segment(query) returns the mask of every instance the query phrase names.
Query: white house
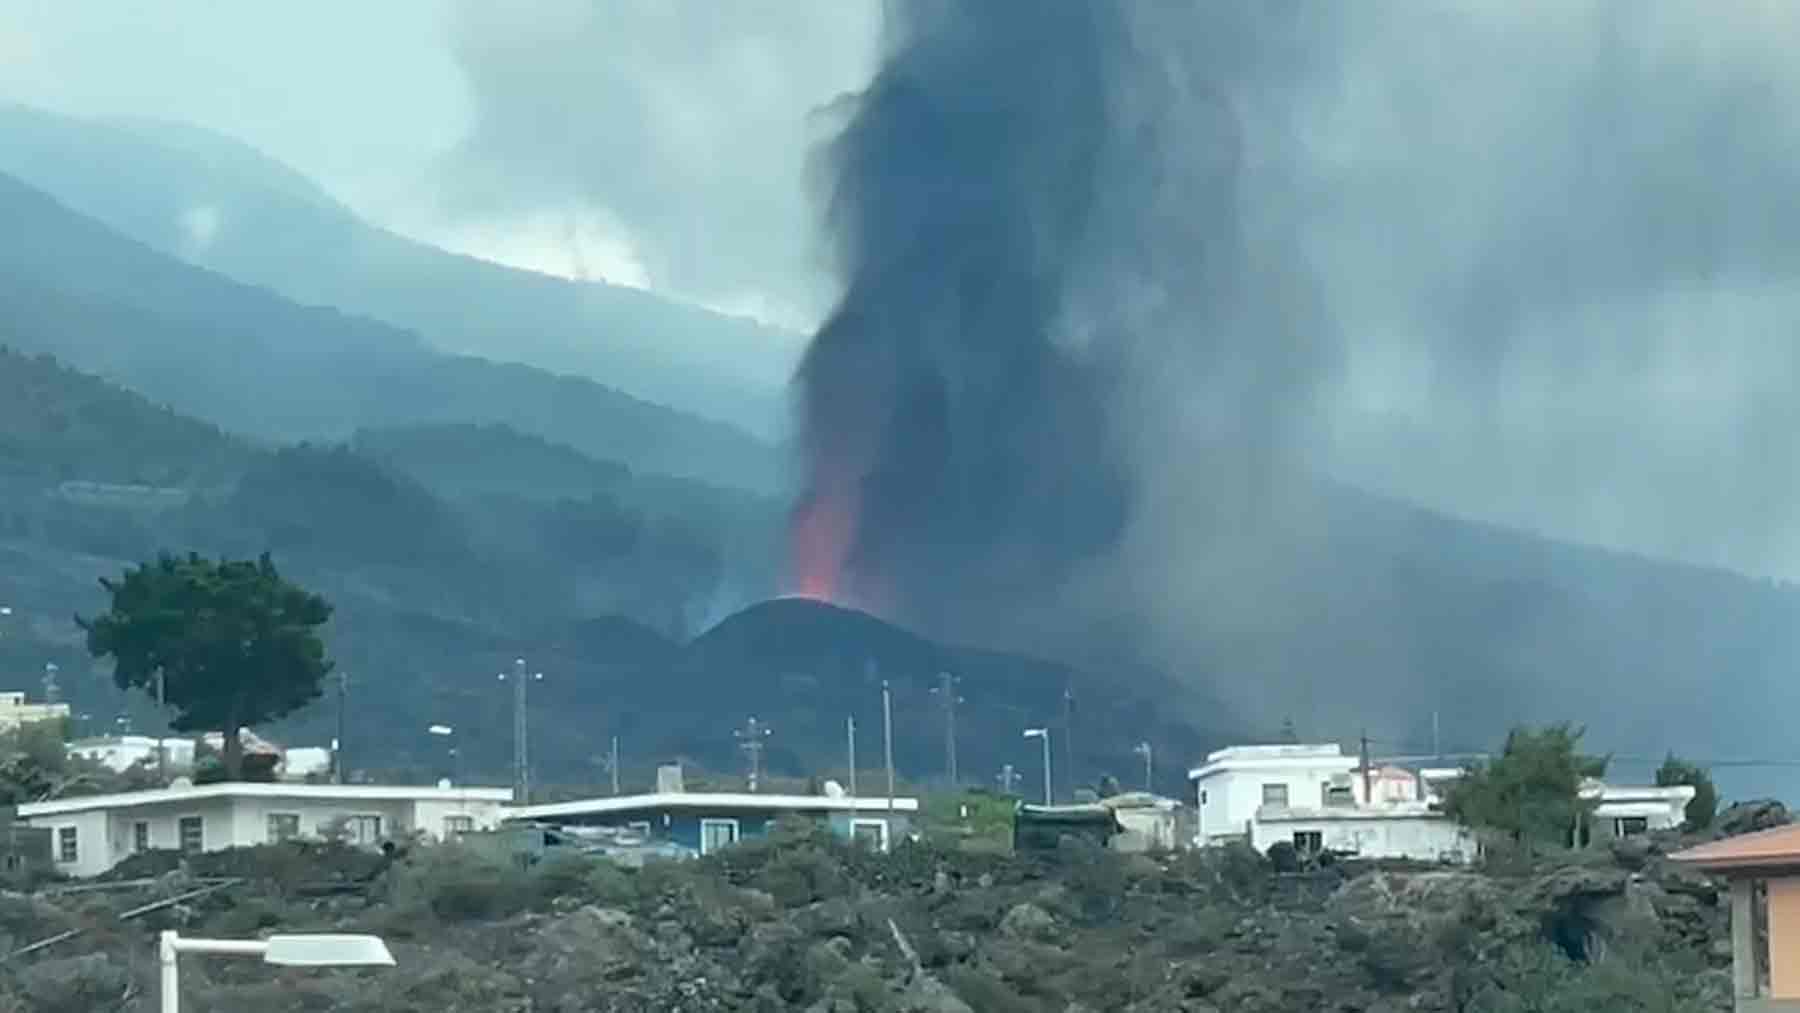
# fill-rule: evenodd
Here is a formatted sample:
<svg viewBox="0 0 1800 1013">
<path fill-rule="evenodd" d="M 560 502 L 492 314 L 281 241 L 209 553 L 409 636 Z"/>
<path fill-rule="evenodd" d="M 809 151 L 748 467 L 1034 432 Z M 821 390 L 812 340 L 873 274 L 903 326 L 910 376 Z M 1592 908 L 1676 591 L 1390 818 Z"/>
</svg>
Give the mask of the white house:
<svg viewBox="0 0 1800 1013">
<path fill-rule="evenodd" d="M 1372 806 L 1306 807 L 1261 807 L 1251 821 L 1250 844 L 1262 853 L 1278 842 L 1287 842 L 1303 853 L 1326 851 L 1366 858 L 1404 859 L 1463 864 L 1474 860 L 1479 852 L 1474 835 L 1446 815 L 1419 801 Z"/>
<path fill-rule="evenodd" d="M 1594 779 L 1587 779 L 1581 787 L 1581 797 L 1596 804 L 1589 824 L 1599 836 L 1621 838 L 1653 831 L 1676 829 L 1684 823 L 1686 806 L 1696 793 L 1695 787 L 1684 785 L 1661 787 L 1608 785 Z"/>
<path fill-rule="evenodd" d="M 1293 744 L 1236 746 L 1211 752 L 1202 766 L 1190 770 L 1189 779 L 1193 782 L 1197 816 L 1196 845 L 1203 846 L 1250 838 L 1250 822 L 1260 807 L 1318 807 L 1355 803 L 1361 789 L 1352 774 L 1359 762 L 1336 744 Z"/>
<path fill-rule="evenodd" d="M 34 703 L 27 700 L 26 693 L 17 691 L 0 692 L 0 731 L 15 729 L 25 724 L 49 720 L 67 719 L 70 715 L 70 706 L 66 703 Z"/>
<path fill-rule="evenodd" d="M 418 833 L 434 839 L 497 826 L 511 791 L 505 788 L 388 786 L 234 782 L 198 785 L 179 780 L 167 788 L 20 804 L 16 816 L 30 826 L 50 828 L 56 868 L 72 876 L 98 876 L 134 853 L 160 849 L 200 852 L 326 835 L 339 829 L 354 843 L 369 845 Z"/>
<path fill-rule="evenodd" d="M 191 770 L 194 764 L 195 744 L 192 739 L 173 737 L 159 740 L 155 737 L 136 735 L 123 735 L 78 739 L 68 744 L 67 751 L 70 755 L 92 760 L 116 772 L 122 772 L 139 763 L 154 767 L 157 762 L 157 751 L 160 743 L 170 769 L 181 771 Z"/>
</svg>

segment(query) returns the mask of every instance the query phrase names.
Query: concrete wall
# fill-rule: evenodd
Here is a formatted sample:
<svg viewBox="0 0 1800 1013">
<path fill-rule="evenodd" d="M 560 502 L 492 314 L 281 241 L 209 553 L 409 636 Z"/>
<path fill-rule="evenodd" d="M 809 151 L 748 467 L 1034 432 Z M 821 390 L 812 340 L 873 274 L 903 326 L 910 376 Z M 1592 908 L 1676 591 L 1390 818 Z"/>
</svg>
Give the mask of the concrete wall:
<svg viewBox="0 0 1800 1013">
<path fill-rule="evenodd" d="M 1476 843 L 1469 831 L 1443 817 L 1384 815 L 1378 810 L 1362 810 L 1355 816 L 1324 818 L 1259 818 L 1253 823 L 1251 843 L 1259 851 L 1265 852 L 1277 842 L 1293 842 L 1296 833 L 1319 833 L 1324 849 L 1369 858 L 1383 858 L 1466 863 L 1476 858 Z"/>
</svg>

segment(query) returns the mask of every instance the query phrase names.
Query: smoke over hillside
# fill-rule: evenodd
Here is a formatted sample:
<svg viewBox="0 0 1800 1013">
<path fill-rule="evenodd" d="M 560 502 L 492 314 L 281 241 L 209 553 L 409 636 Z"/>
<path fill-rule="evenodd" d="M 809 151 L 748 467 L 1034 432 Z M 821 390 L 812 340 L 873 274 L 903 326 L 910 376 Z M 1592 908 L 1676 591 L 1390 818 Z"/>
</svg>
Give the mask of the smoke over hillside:
<svg viewBox="0 0 1800 1013">
<path fill-rule="evenodd" d="M 1786 5 L 1578 2 L 1197 5 L 1124 1 L 1052 6 L 947 1 L 890 5 L 881 68 L 818 165 L 845 296 L 818 333 L 799 375 L 810 484 L 794 524 L 799 587 L 925 623 L 1017 622 L 1019 611 L 1053 601 L 1079 625 L 1125 624 L 1164 662 L 1189 663 L 1215 649 L 1218 635 L 1291 629 L 1311 618 L 1295 600 L 1345 562 L 1345 537 L 1318 481 L 1330 476 L 1435 507 L 1562 537 L 1770 574 L 1800 573 L 1794 525 L 1799 297 L 1787 281 L 1800 257 L 1800 128 L 1782 112 L 1800 98 L 1800 78 L 1774 40 L 1794 37 L 1800 14 Z"/>
</svg>

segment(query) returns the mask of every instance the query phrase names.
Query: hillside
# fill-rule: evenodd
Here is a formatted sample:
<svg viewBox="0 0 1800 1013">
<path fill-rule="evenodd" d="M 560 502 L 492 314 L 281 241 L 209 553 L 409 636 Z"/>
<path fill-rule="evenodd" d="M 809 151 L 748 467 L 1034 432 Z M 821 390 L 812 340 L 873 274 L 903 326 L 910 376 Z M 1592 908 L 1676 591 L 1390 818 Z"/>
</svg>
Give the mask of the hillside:
<svg viewBox="0 0 1800 1013">
<path fill-rule="evenodd" d="M 778 453 L 742 431 L 642 401 L 589 380 L 434 351 L 409 332 L 330 309 L 304 307 L 157 252 L 57 203 L 44 193 L 0 175 L 0 216 L 9 226 L 0 235 L 0 319 L 7 321 L 7 343 L 26 352 L 53 354 L 186 412 L 240 433 L 273 441 L 346 438 L 358 427 L 423 422 L 500 422 L 639 469 L 759 489 L 773 488 L 782 466 Z"/>
<path fill-rule="evenodd" d="M 744 426 L 766 437 L 785 427 L 784 387 L 801 338 L 625 287 L 552 278 L 449 253 L 376 228 L 361 220 L 295 171 L 231 139 L 187 125 L 144 121 L 88 121 L 0 103 L 0 173 L 11 174 L 159 251 L 306 304 L 332 306 L 419 333 L 437 349 L 584 376 L 693 414 Z M 134 168 L 128 175 L 111 170 L 124 163 Z"/>
<path fill-rule="evenodd" d="M 69 480 L 193 488 L 209 486 L 236 472 L 250 452 L 248 447 L 214 427 L 149 402 L 140 395 L 63 366 L 52 358 L 26 355 L 6 347 L 6 326 L 0 323 L 0 481 L 52 483 Z"/>
</svg>

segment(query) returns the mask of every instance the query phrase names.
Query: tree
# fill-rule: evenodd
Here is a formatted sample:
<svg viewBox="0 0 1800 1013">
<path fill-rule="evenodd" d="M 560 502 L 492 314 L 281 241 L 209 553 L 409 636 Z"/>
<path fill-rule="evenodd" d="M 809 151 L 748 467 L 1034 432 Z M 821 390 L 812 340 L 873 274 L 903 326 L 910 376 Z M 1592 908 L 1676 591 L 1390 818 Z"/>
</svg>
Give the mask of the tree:
<svg viewBox="0 0 1800 1013">
<path fill-rule="evenodd" d="M 90 620 L 77 617 L 91 654 L 113 658 L 117 686 L 155 692 L 160 678 L 167 702 L 177 710 L 172 727 L 183 732 L 222 731 L 226 776 L 236 781 L 243 773 L 241 729 L 287 715 L 320 696 L 322 679 L 333 669 L 317 631 L 333 613 L 326 599 L 283 580 L 267 553 L 255 561 L 209 560 L 192 553 L 184 558 L 164 554 L 155 561 L 128 569 L 119 580 L 100 580 L 111 599 L 111 610 Z"/>
<path fill-rule="evenodd" d="M 1446 811 L 1467 826 L 1499 831 L 1528 847 L 1534 843 L 1566 843 L 1577 828 L 1584 824 L 1593 803 L 1581 798 L 1582 781 L 1603 775 L 1607 762 L 1606 758 L 1584 756 L 1576 751 L 1583 731 L 1564 722 L 1535 730 L 1523 727 L 1510 731 L 1500 757 L 1488 764 L 1476 766 L 1451 789 L 1446 799 Z"/>
<path fill-rule="evenodd" d="M 1717 808 L 1717 791 L 1708 773 L 1698 765 L 1676 757 L 1671 751 L 1655 775 L 1655 784 L 1659 787 L 1686 785 L 1695 787 L 1695 795 L 1687 804 L 1684 816 L 1687 828 L 1691 830 L 1705 829 L 1712 824 Z"/>
</svg>

